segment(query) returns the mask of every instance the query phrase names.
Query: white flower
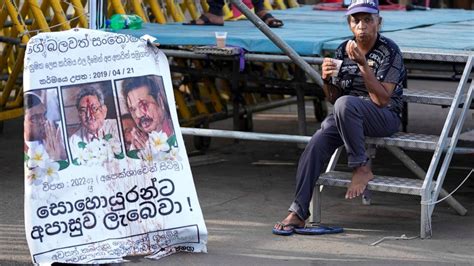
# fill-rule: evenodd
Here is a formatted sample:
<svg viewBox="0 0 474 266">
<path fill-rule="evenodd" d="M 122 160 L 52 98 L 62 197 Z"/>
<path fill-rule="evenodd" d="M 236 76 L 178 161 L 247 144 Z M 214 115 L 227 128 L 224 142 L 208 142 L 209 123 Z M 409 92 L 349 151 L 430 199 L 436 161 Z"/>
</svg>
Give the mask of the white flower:
<svg viewBox="0 0 474 266">
<path fill-rule="evenodd" d="M 49 161 L 51 162 L 46 163 L 44 170 L 44 175 L 48 181 L 53 180 L 57 178 L 58 176 L 58 172 L 60 167 L 59 163 L 53 161 Z"/>
<path fill-rule="evenodd" d="M 162 151 L 154 153 L 155 157 L 159 160 L 157 161 L 164 161 L 168 160 L 169 156 L 170 155 L 166 152 L 163 152 Z"/>
<path fill-rule="evenodd" d="M 44 167 L 46 162 L 49 160 L 49 156 L 46 152 L 43 145 L 41 144 L 34 144 L 29 147 L 27 154 L 29 158 L 28 162 L 28 166 L 29 168 L 40 167 Z"/>
<path fill-rule="evenodd" d="M 176 160 L 180 161 L 182 160 L 180 156 L 179 155 L 179 148 L 177 147 L 171 147 L 169 151 L 167 152 L 159 152 L 159 156 L 160 161 L 172 160 L 172 161 Z"/>
<path fill-rule="evenodd" d="M 96 166 L 102 165 L 106 162 L 112 161 L 116 156 L 122 152 L 121 143 L 115 140 L 95 139 L 88 143 L 87 143 L 83 149 L 79 149 L 76 160 L 79 165 Z"/>
<path fill-rule="evenodd" d="M 54 161 L 49 157 L 44 148 L 40 143 L 35 145 L 30 145 L 28 152 L 29 159 L 27 163 L 28 167 L 26 170 L 26 178 L 30 185 L 34 185 L 36 186 L 40 185 L 44 182 L 48 182 L 53 179 L 58 177 L 58 172 L 60 167 L 59 163 Z"/>
<path fill-rule="evenodd" d="M 27 179 L 30 185 L 34 185 L 36 186 L 40 185 L 43 181 L 42 178 L 44 175 L 44 168 L 37 167 L 32 169 L 27 170 Z"/>
<path fill-rule="evenodd" d="M 181 161 L 182 159 L 179 155 L 179 148 L 177 147 L 171 147 L 171 149 L 169 153 L 169 158 L 170 160 L 174 160 Z"/>
<path fill-rule="evenodd" d="M 121 153 L 122 151 L 121 143 L 118 141 L 114 140 L 110 140 L 109 142 L 111 149 L 113 153 L 113 154 L 117 155 Z"/>
<path fill-rule="evenodd" d="M 86 149 L 87 151 L 86 164 L 90 166 L 99 165 L 106 160 L 107 160 L 107 146 L 105 141 L 103 140 L 94 139 L 94 140 L 87 144 Z"/>
<path fill-rule="evenodd" d="M 138 157 L 144 161 L 148 163 L 151 163 L 159 159 L 158 154 L 156 153 L 151 152 L 149 149 L 143 149 L 145 150 L 141 150 L 138 154 Z"/>
<path fill-rule="evenodd" d="M 88 158 L 88 150 L 86 149 L 79 148 L 77 152 L 77 156 L 76 160 L 79 165 L 80 165 L 84 164 L 87 159 L 85 158 Z"/>
<path fill-rule="evenodd" d="M 156 153 L 162 151 L 168 151 L 170 148 L 169 144 L 167 142 L 168 137 L 167 134 L 161 131 L 159 132 L 152 132 L 149 136 L 149 140 L 152 150 L 153 153 Z"/>
<path fill-rule="evenodd" d="M 85 163 L 86 165 L 90 165 L 90 166 L 94 165 L 94 160 L 95 156 L 96 156 L 94 152 L 95 152 L 94 149 L 89 148 L 91 147 L 86 147 L 83 151 L 82 155 Z"/>
</svg>

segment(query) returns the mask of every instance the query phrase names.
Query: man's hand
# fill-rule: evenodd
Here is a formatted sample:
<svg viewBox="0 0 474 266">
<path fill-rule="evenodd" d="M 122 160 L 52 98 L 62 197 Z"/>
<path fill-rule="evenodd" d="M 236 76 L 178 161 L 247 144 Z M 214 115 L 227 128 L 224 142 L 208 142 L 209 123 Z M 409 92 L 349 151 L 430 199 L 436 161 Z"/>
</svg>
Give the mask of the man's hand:
<svg viewBox="0 0 474 266">
<path fill-rule="evenodd" d="M 346 51 L 348 55 L 349 58 L 354 61 L 360 66 L 364 66 L 366 64 L 366 60 L 365 56 L 362 52 L 358 47 L 356 42 L 353 40 L 349 40 L 346 46 Z"/>
<path fill-rule="evenodd" d="M 325 81 L 323 87 L 323 91 L 325 95 L 326 101 L 331 102 L 329 103 L 334 104 L 338 97 L 339 98 L 342 94 L 342 90 L 338 87 L 333 85 L 328 82 L 327 82 L 332 75 L 334 71 L 337 71 L 337 64 L 330 58 L 324 58 L 322 66 L 321 65 L 322 71 L 322 79 Z"/>
<path fill-rule="evenodd" d="M 148 134 L 139 129 L 135 127 L 134 127 L 131 132 L 132 138 L 132 142 L 133 146 L 137 149 L 144 149 L 148 140 Z"/>
<path fill-rule="evenodd" d="M 350 40 L 346 46 L 346 51 L 349 58 L 357 63 L 360 70 L 366 86 L 370 98 L 377 106 L 382 107 L 386 106 L 390 102 L 390 98 L 396 84 L 392 83 L 381 82 L 377 80 L 373 71 L 368 65 L 364 54 L 358 47 L 356 41 Z"/>
<path fill-rule="evenodd" d="M 322 74 L 321 76 L 323 80 L 327 80 L 330 78 L 334 71 L 337 71 L 337 64 L 330 58 L 325 58 L 323 59 L 322 68 Z"/>
<path fill-rule="evenodd" d="M 55 160 L 59 160 L 65 157 L 65 152 L 62 145 L 62 140 L 61 136 L 62 136 L 60 128 L 56 128 L 52 121 L 46 120 L 44 124 L 45 132 L 45 136 L 44 143 L 45 149 L 51 159 Z"/>
</svg>

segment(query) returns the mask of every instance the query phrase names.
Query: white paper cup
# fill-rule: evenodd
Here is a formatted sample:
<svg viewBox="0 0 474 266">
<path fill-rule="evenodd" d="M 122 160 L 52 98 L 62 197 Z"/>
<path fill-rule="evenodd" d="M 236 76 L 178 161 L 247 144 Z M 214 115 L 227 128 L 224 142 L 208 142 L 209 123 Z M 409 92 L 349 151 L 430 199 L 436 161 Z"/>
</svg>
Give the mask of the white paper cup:
<svg viewBox="0 0 474 266">
<path fill-rule="evenodd" d="M 216 46 L 219 48 L 224 48 L 226 46 L 226 42 L 227 32 L 215 32 L 216 42 Z"/>
<path fill-rule="evenodd" d="M 338 74 L 340 70 L 343 60 L 333 59 L 331 59 L 333 63 L 337 64 L 336 65 L 336 69 L 332 71 L 331 76 L 333 77 L 337 77 Z"/>
</svg>

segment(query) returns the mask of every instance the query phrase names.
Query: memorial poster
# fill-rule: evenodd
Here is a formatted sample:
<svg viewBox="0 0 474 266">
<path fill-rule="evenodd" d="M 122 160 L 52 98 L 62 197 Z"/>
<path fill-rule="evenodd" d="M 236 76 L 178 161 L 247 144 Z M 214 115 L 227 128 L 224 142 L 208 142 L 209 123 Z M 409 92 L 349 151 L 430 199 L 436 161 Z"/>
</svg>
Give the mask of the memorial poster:
<svg viewBox="0 0 474 266">
<path fill-rule="evenodd" d="M 124 256 L 141 255 L 158 258 L 180 251 L 195 252 L 206 252 L 207 232 L 195 188 L 177 116 L 168 62 L 166 56 L 158 49 L 144 40 L 127 35 L 84 29 L 74 29 L 61 32 L 41 33 L 31 39 L 27 46 L 24 64 L 24 99 L 25 111 L 24 134 L 25 198 L 25 225 L 28 244 L 34 263 L 92 263 L 119 262 Z"/>
</svg>

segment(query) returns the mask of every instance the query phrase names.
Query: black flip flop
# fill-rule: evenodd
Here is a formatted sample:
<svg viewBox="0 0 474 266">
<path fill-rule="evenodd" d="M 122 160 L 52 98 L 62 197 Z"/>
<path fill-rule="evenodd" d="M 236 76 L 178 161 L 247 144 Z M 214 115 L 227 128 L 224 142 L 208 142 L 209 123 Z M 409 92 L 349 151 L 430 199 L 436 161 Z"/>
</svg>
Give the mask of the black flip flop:
<svg viewBox="0 0 474 266">
<path fill-rule="evenodd" d="M 206 26 L 224 26 L 224 23 L 215 23 L 211 22 L 209 18 L 204 15 L 202 15 L 198 18 L 204 22 L 203 24 L 197 24 L 197 21 L 195 20 L 191 20 L 191 21 L 187 23 L 183 23 L 183 25 L 189 25 Z"/>
<path fill-rule="evenodd" d="M 271 13 L 267 13 L 261 17 L 260 18 L 261 20 L 271 28 L 278 28 L 283 26 L 284 24 L 281 20 L 277 19 L 270 14 Z"/>
</svg>

